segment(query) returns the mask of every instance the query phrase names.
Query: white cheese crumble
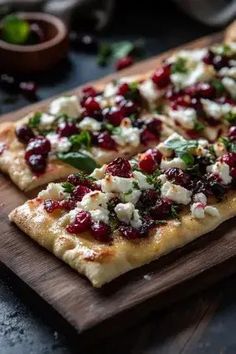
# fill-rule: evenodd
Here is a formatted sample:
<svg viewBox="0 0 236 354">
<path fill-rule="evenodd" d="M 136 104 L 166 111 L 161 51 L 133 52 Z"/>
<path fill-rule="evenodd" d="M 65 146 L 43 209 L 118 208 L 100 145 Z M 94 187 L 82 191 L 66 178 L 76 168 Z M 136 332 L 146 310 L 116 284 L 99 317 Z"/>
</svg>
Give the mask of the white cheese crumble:
<svg viewBox="0 0 236 354">
<path fill-rule="evenodd" d="M 103 95 L 105 98 L 109 98 L 116 95 L 117 93 L 118 87 L 113 82 L 109 82 L 105 87 L 104 92 L 103 90 Z"/>
<path fill-rule="evenodd" d="M 219 217 L 220 215 L 219 211 L 216 207 L 210 206 L 206 206 L 204 210 L 205 212 L 206 213 L 210 215 L 215 217 Z"/>
<path fill-rule="evenodd" d="M 162 159 L 161 161 L 160 168 L 163 170 L 167 170 L 169 168 L 179 168 L 183 170 L 186 169 L 186 165 L 182 159 L 178 157 L 176 157 L 172 159 Z"/>
<path fill-rule="evenodd" d="M 138 171 L 135 170 L 133 173 L 134 178 L 136 179 L 140 189 L 144 190 L 148 189 L 152 189 L 153 187 L 153 185 L 152 185 L 147 182 L 147 177 L 142 172 Z"/>
<path fill-rule="evenodd" d="M 141 195 L 141 191 L 136 189 L 133 189 L 131 193 L 124 194 L 120 196 L 121 200 L 124 202 L 130 202 L 134 204 L 136 204 L 138 201 Z"/>
<path fill-rule="evenodd" d="M 77 96 L 73 95 L 74 96 L 63 96 L 56 99 L 52 101 L 49 107 L 49 112 L 54 115 L 60 115 L 65 114 L 70 117 L 76 118 L 80 116 L 81 109 Z"/>
<path fill-rule="evenodd" d="M 191 199 L 192 192 L 183 187 L 172 183 L 168 181 L 166 181 L 161 188 L 161 193 L 162 197 L 169 199 L 177 203 L 186 205 L 190 203 Z"/>
<path fill-rule="evenodd" d="M 169 109 L 169 112 L 168 112 L 171 118 L 175 120 L 183 126 L 184 128 L 189 129 L 193 129 L 197 118 L 197 115 L 195 109 L 191 108 L 187 108 L 185 109 L 181 109 L 175 110 Z"/>
<path fill-rule="evenodd" d="M 47 127 L 53 124 L 56 118 L 55 116 L 45 113 L 41 113 L 43 114 L 40 117 L 40 126 L 45 127 Z"/>
<path fill-rule="evenodd" d="M 234 79 L 236 79 L 236 67 L 225 67 L 221 68 L 219 72 L 217 73 L 221 76 L 225 76 L 230 77 Z"/>
<path fill-rule="evenodd" d="M 151 79 L 147 79 L 149 80 L 146 80 L 142 83 L 139 86 L 139 91 L 141 95 L 149 104 L 151 106 L 155 103 L 158 98 L 162 96 L 163 92 L 163 90 L 158 90 L 157 86 L 155 85 Z"/>
<path fill-rule="evenodd" d="M 222 82 L 224 86 L 231 96 L 232 98 L 236 98 L 236 81 L 233 79 L 229 77 L 224 77 L 222 80 Z"/>
<path fill-rule="evenodd" d="M 216 163 L 207 167 L 207 171 L 212 173 L 215 175 L 219 176 L 223 183 L 223 184 L 227 185 L 227 184 L 231 183 L 232 179 L 232 178 L 230 175 L 230 170 L 229 165 L 224 162 L 217 161 Z"/>
<path fill-rule="evenodd" d="M 100 181 L 102 191 L 106 193 L 107 192 L 126 193 L 133 189 L 133 186 L 134 178 L 126 178 L 117 176 L 107 175 Z"/>
<path fill-rule="evenodd" d="M 66 137 L 60 137 L 58 134 L 54 133 L 50 133 L 46 135 L 47 139 L 50 141 L 51 147 L 51 153 L 62 152 L 67 152 L 71 148 L 71 144 L 68 138 Z"/>
<path fill-rule="evenodd" d="M 201 99 L 201 102 L 203 106 L 203 109 L 208 116 L 216 119 L 220 119 L 221 118 L 232 110 L 232 106 L 228 103 L 221 104 L 208 99 Z"/>
<path fill-rule="evenodd" d="M 98 179 L 102 179 L 105 175 L 106 167 L 106 165 L 103 165 L 103 166 L 99 168 L 95 168 L 93 172 L 90 175 L 90 177 L 94 178 L 98 180 Z"/>
<path fill-rule="evenodd" d="M 100 208 L 96 210 L 90 210 L 90 212 L 91 216 L 94 221 L 101 221 L 107 224 L 109 223 L 109 213 L 108 209 L 102 208 Z"/>
<path fill-rule="evenodd" d="M 196 193 L 193 197 L 194 202 L 199 202 L 204 205 L 208 204 L 207 203 L 207 198 L 205 194 L 203 193 Z"/>
<path fill-rule="evenodd" d="M 134 206 L 132 203 L 118 203 L 114 209 L 119 220 L 127 224 L 131 224 L 132 227 L 137 228 L 141 227 L 142 226 L 142 222 L 138 211 Z"/>
<path fill-rule="evenodd" d="M 68 194 L 64 192 L 64 189 L 60 183 L 49 183 L 46 189 L 41 191 L 38 195 L 41 198 L 46 199 L 50 199 L 63 200 L 67 195 Z"/>
<path fill-rule="evenodd" d="M 134 147 L 135 147 L 139 146 L 140 142 L 140 131 L 138 128 L 134 127 L 132 127 L 132 124 L 129 118 L 124 118 L 126 119 L 123 119 L 119 127 L 121 129 L 119 129 L 117 134 L 112 135 L 112 137 L 116 142 L 118 145 L 123 146 L 127 145 L 128 144 Z"/>
<path fill-rule="evenodd" d="M 190 208 L 193 217 L 194 217 L 198 219 L 202 219 L 206 216 L 204 215 L 207 214 L 214 217 L 218 217 L 220 216 L 219 212 L 217 208 L 212 206 L 206 206 L 199 202 L 195 202 L 197 203 L 193 203 Z"/>
<path fill-rule="evenodd" d="M 107 203 L 110 197 L 110 195 L 105 193 L 103 193 L 100 191 L 90 191 L 92 192 L 88 193 L 85 195 L 84 196 L 79 204 L 84 210 L 88 211 L 93 210 L 99 208 L 107 208 Z"/>
<path fill-rule="evenodd" d="M 82 130 L 97 131 L 99 131 L 101 128 L 102 124 L 95 119 L 90 117 L 86 117 L 79 123 L 78 127 Z"/>
</svg>

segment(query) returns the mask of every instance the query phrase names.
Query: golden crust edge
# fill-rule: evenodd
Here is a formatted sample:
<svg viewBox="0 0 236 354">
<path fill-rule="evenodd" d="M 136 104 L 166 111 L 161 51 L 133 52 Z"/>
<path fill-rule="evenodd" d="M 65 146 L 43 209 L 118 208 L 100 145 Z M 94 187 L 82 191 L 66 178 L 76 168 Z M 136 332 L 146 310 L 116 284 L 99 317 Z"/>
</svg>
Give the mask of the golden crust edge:
<svg viewBox="0 0 236 354">
<path fill-rule="evenodd" d="M 13 222 L 23 231 L 42 246 L 46 248 L 59 258 L 63 260 L 78 272 L 86 276 L 91 282 L 94 287 L 99 287 L 125 273 L 132 269 L 137 268 L 145 264 L 149 263 L 174 250 L 180 248 L 201 236 L 213 230 L 226 220 L 236 216 L 236 192 L 232 191 L 223 202 L 212 204 L 218 208 L 221 217 L 206 216 L 204 219 L 196 219 L 192 217 L 190 213 L 183 215 L 180 224 L 175 220 L 169 221 L 167 225 L 159 227 L 152 231 L 150 236 L 146 239 L 140 242 L 132 242 L 122 239 L 115 240 L 111 245 L 100 244 L 93 240 L 87 243 L 82 241 L 90 234 L 85 234 L 84 238 L 73 235 L 68 235 L 66 231 L 60 230 L 58 232 L 52 231 L 55 220 L 38 206 L 34 205 L 36 199 L 32 201 L 28 201 L 24 204 L 11 212 L 8 218 Z M 44 222 L 39 222 L 40 218 Z"/>
</svg>

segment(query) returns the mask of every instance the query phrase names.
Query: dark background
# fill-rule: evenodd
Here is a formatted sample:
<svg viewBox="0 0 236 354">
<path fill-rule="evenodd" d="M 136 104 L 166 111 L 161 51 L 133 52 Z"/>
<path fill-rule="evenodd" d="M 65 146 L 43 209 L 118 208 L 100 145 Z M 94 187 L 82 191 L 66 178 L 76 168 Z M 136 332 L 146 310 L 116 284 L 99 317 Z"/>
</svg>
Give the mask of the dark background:
<svg viewBox="0 0 236 354">
<path fill-rule="evenodd" d="M 86 349 L 80 347 L 80 340 L 72 328 L 68 327 L 47 305 L 42 303 L 36 295 L 4 267 L 0 265 L 0 354 L 10 354 L 91 353 L 140 353 L 161 353 L 165 354 L 186 353 L 210 353 L 215 354 L 236 353 L 236 304 L 235 300 L 236 290 L 236 275 L 218 284 L 212 288 L 159 312 L 152 312 L 146 319 L 117 335 L 109 336 L 94 348 Z M 120 1 L 116 7 L 114 17 L 109 27 L 99 36 L 103 39 L 112 40 L 145 38 L 146 56 L 155 55 L 165 50 L 183 43 L 214 32 L 219 29 L 210 28 L 191 19 L 181 12 L 170 1 Z M 68 60 L 50 72 L 30 79 L 35 79 L 39 85 L 38 99 L 43 99 L 71 88 L 90 80 L 101 77 L 113 71 L 113 65 L 103 68 L 97 66 L 95 55 L 71 51 Z M 0 108 L 2 114 L 29 104 L 28 100 L 19 95 L 10 95 L 4 92 L 0 92 Z"/>
</svg>

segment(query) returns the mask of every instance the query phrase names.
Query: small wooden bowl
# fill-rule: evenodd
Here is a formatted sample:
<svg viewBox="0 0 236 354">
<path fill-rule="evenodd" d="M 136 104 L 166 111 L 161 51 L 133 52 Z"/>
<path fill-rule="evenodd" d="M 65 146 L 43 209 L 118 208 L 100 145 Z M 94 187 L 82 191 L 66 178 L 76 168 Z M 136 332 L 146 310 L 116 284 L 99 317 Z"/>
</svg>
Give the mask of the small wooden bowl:
<svg viewBox="0 0 236 354">
<path fill-rule="evenodd" d="M 48 14 L 38 12 L 29 12 L 25 13 L 16 13 L 19 17 L 38 24 L 41 27 L 45 34 L 46 40 L 40 44 L 28 45 L 17 45 L 8 43 L 0 39 L 0 68 L 1 72 L 6 71 L 26 74 L 41 71 L 45 71 L 54 65 L 66 55 L 68 50 L 68 33 L 65 24 L 58 18 Z"/>
</svg>

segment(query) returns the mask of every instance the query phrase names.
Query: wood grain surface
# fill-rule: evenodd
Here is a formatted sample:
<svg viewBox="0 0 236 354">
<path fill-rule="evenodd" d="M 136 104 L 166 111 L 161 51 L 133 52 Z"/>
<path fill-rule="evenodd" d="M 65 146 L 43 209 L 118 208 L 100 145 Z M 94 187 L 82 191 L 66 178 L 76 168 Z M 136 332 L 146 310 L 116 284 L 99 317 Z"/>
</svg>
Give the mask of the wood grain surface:
<svg viewBox="0 0 236 354">
<path fill-rule="evenodd" d="M 62 262 L 33 242 L 8 221 L 7 215 L 14 208 L 23 202 L 28 197 L 18 190 L 6 177 L 0 175 L 0 225 L 1 229 L 0 240 L 1 244 L 0 251 L 0 260 L 54 308 L 71 324 L 80 332 L 89 332 L 95 328 L 98 333 L 105 333 L 104 328 L 108 328 L 111 333 L 110 320 L 116 317 L 123 317 L 123 323 L 127 324 L 135 320 L 136 316 L 144 316 L 150 309 L 163 306 L 208 285 L 235 271 L 236 242 L 235 231 L 235 219 L 227 221 L 214 231 L 183 248 L 172 253 L 149 265 L 128 273 L 100 289 L 94 289 L 87 280 L 79 275 Z M 127 75 L 141 73 L 155 68 L 162 59 L 171 52 L 169 52 L 138 64 L 133 67 L 122 72 L 122 75 Z M 30 111 L 43 108 L 48 101 L 44 101 L 30 106 L 13 113 L 2 116 L 2 120 L 17 120 Z M 196 48 L 216 42 L 222 38 L 222 34 L 217 34 L 193 42 L 182 47 Z M 102 84 L 117 76 L 115 74 L 94 83 Z M 119 326 L 119 321 L 114 321 L 112 328 L 114 329 Z M 78 88 L 72 91 L 77 92 Z"/>
</svg>

